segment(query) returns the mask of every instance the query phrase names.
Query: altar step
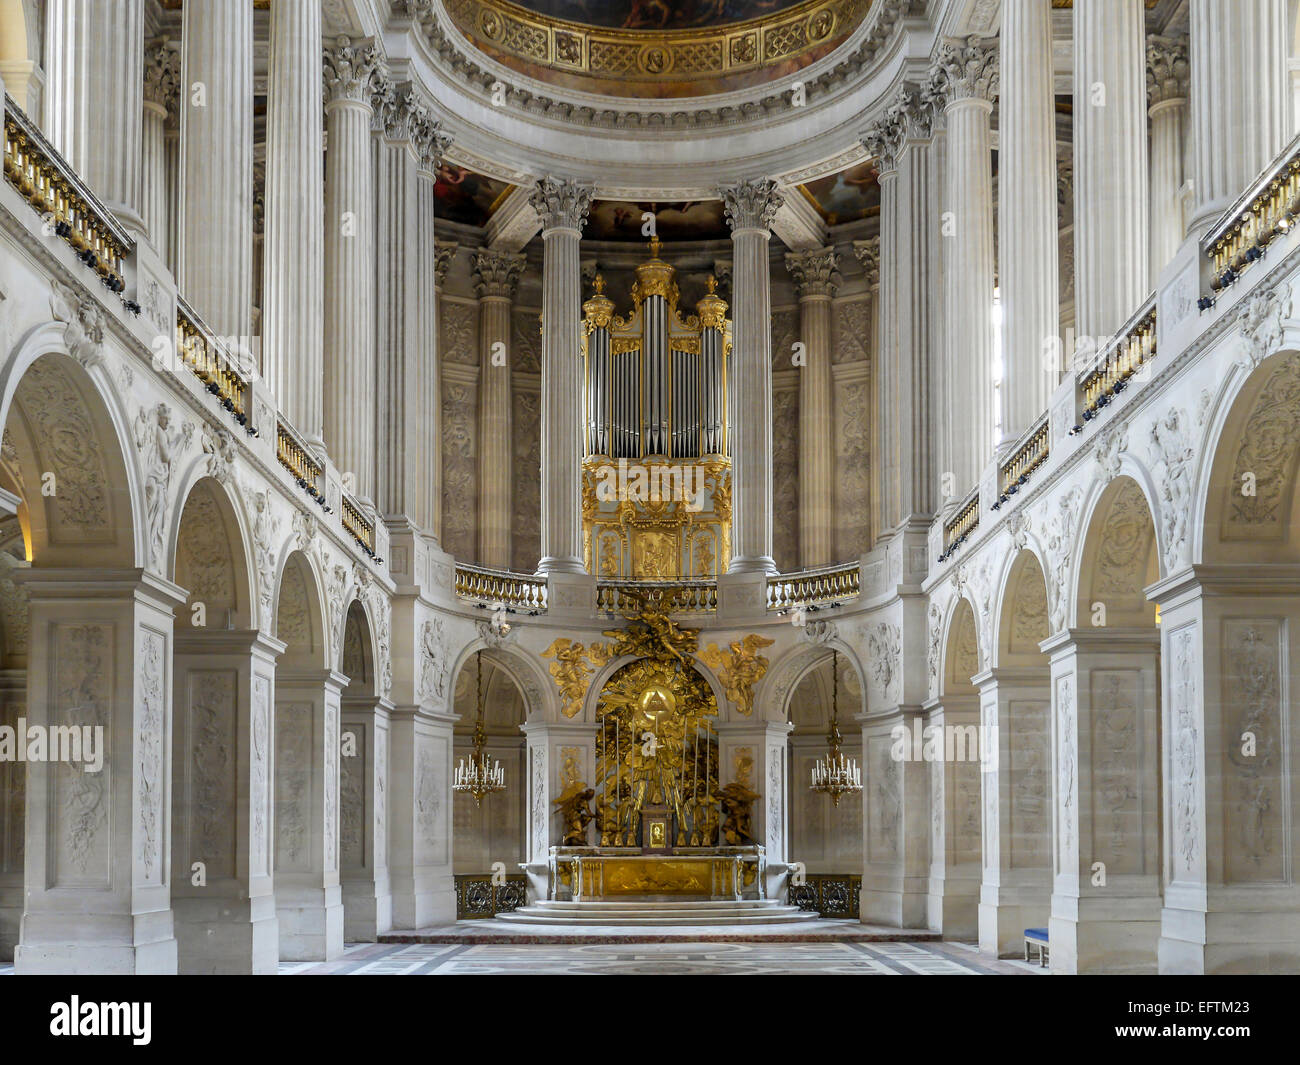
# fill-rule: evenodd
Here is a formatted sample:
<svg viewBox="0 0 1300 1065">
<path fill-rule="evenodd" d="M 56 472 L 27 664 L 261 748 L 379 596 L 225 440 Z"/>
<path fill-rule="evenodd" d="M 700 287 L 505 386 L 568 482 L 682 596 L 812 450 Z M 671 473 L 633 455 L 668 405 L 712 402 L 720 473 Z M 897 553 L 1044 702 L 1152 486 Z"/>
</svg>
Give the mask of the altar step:
<svg viewBox="0 0 1300 1065">
<path fill-rule="evenodd" d="M 792 924 L 819 920 L 819 914 L 769 899 L 730 901 L 641 900 L 631 901 L 561 901 L 545 900 L 497 915 L 497 921 L 522 924 L 606 926 L 687 926 Z"/>
</svg>

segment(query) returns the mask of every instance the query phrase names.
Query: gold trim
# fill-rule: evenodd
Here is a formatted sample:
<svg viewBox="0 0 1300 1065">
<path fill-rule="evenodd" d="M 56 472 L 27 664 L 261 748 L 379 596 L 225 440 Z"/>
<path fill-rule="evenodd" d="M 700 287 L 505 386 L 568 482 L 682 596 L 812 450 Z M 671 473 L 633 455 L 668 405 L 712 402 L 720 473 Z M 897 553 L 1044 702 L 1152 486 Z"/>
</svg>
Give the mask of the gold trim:
<svg viewBox="0 0 1300 1065">
<path fill-rule="evenodd" d="M 719 26 L 666 31 L 601 28 L 540 15 L 507 0 L 447 0 L 446 9 L 453 22 L 475 45 L 489 51 L 562 72 L 623 82 L 652 82 L 721 79 L 798 59 L 848 35 L 865 17 L 872 5 L 858 0 L 807 0 L 782 13 Z M 723 91 L 721 86 L 705 91 Z"/>
</svg>

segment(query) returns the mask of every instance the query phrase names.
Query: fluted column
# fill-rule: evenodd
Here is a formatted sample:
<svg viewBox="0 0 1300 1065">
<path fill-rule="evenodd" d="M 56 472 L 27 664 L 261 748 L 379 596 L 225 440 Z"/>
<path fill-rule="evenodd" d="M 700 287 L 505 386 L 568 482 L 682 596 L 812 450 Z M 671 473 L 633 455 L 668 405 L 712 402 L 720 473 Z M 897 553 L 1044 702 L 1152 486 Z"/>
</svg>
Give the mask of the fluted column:
<svg viewBox="0 0 1300 1065">
<path fill-rule="evenodd" d="M 941 51 L 936 72 L 946 101 L 947 147 L 944 202 L 951 226 L 943 228 L 945 317 L 947 321 L 945 407 L 940 418 L 947 427 L 948 454 L 940 456 L 940 471 L 954 474 L 943 497 L 962 497 L 975 486 L 993 447 L 993 388 L 994 334 L 993 329 L 994 257 L 990 117 L 998 88 L 997 53 L 989 46 L 972 37 L 964 45 L 948 44 Z"/>
<path fill-rule="evenodd" d="M 581 519 L 581 407 L 580 312 L 581 291 L 580 240 L 593 193 L 592 186 L 547 177 L 540 182 L 529 199 L 541 219 L 544 245 L 543 296 L 541 455 L 541 555 L 538 572 L 584 573 Z"/>
<path fill-rule="evenodd" d="M 1150 144 L 1151 280 L 1155 280 L 1166 264 L 1170 262 L 1185 236 L 1185 222 L 1181 191 L 1184 182 L 1183 167 L 1183 149 L 1186 131 L 1188 62 L 1186 39 L 1151 37 L 1146 45 L 1146 70 L 1150 128 Z"/>
<path fill-rule="evenodd" d="M 854 242 L 854 253 L 864 270 L 869 293 L 870 335 L 866 338 L 869 361 L 867 416 L 870 431 L 875 431 L 878 423 L 877 398 L 881 349 L 882 310 L 881 287 L 881 236 Z M 866 534 L 859 542 L 859 546 L 848 552 L 840 551 L 840 557 L 848 557 L 868 551 L 879 535 L 880 523 L 880 495 L 877 483 L 868 479 L 868 513 L 860 515 L 847 514 L 845 507 L 837 501 L 837 511 L 850 529 L 856 520 L 866 526 Z M 878 441 L 873 441 L 868 450 L 868 470 L 876 468 L 879 451 Z M 883 228 L 884 218 L 882 209 L 881 224 Z"/>
<path fill-rule="evenodd" d="M 1289 138 L 1286 63 L 1288 52 L 1286 0 L 1237 0 L 1226 4 L 1218 0 L 1190 0 L 1190 72 L 1195 152 L 1195 209 L 1189 228 L 1202 232 L 1245 191 L 1248 185 L 1281 149 Z"/>
<path fill-rule="evenodd" d="M 51 141 L 87 185 L 128 227 L 140 229 L 142 103 L 144 0 L 50 0 L 47 12 L 47 56 L 46 127 Z M 251 89 L 248 101 L 251 115 Z"/>
<path fill-rule="evenodd" d="M 173 221 L 170 216 L 171 201 L 168 138 L 167 128 L 170 119 L 175 119 L 179 95 L 180 53 L 165 40 L 157 40 L 150 43 L 146 51 L 143 73 L 141 212 L 145 233 L 163 262 L 170 262 L 173 251 L 171 244 Z"/>
<path fill-rule="evenodd" d="M 770 279 L 768 254 L 771 223 L 784 200 L 772 180 L 747 181 L 721 190 L 733 244 L 733 349 L 731 373 L 732 551 L 729 572 L 777 572 L 773 558 L 773 508 L 772 442 L 773 422 Z"/>
<path fill-rule="evenodd" d="M 1003 318 L 1002 335 L 1003 361 L 1001 444 L 1015 441 L 1046 409 L 1056 376 L 1044 362 L 1045 340 L 1059 335 L 1058 250 L 1054 102 L 1050 0 L 1004 0 L 1000 36 L 999 140 L 999 287 Z"/>
<path fill-rule="evenodd" d="M 340 470 L 352 474 L 353 489 L 373 492 L 375 359 L 374 352 L 374 192 L 370 138 L 372 118 L 371 81 L 378 56 L 373 45 L 340 38 L 324 54 L 323 71 L 328 149 L 326 153 L 324 246 L 325 250 L 325 316 L 323 350 L 323 434 L 326 447 Z"/>
<path fill-rule="evenodd" d="M 421 160 L 417 171 L 416 193 L 418 274 L 418 387 L 413 398 L 417 404 L 416 435 L 419 450 L 412 460 L 415 496 L 413 517 L 422 533 L 436 542 L 439 528 L 441 485 L 441 392 L 438 303 L 440 298 L 441 276 L 445 268 L 435 237 L 436 175 L 443 154 L 451 143 L 451 138 L 432 125 L 427 136 L 416 142 Z"/>
<path fill-rule="evenodd" d="M 268 81 L 263 284 L 263 374 L 282 411 L 309 442 L 320 442 L 322 431 L 323 241 L 322 102 L 321 6 L 318 0 L 279 0 L 271 7 Z"/>
<path fill-rule="evenodd" d="M 475 252 L 475 284 L 480 306 L 479 467 L 479 533 L 478 556 L 481 565 L 508 570 L 511 557 L 511 478 L 512 456 L 511 371 L 508 355 L 512 304 L 525 257 L 484 249 Z"/>
<path fill-rule="evenodd" d="M 1076 326 L 1079 336 L 1101 343 L 1118 330 L 1149 294 L 1149 194 L 1145 67 L 1144 7 L 1142 0 L 1076 0 L 1073 17 L 1075 57 L 1074 86 L 1074 131 Z"/>
<path fill-rule="evenodd" d="M 190 0 L 183 8 L 181 131 L 181 227 L 178 280 L 184 296 L 217 334 L 246 339 L 251 334 L 253 209 L 253 22 L 251 6 L 226 0 Z"/>
<path fill-rule="evenodd" d="M 804 363 L 800 369 L 799 512 L 800 564 L 805 568 L 829 564 L 834 560 L 834 447 L 831 358 L 832 354 L 831 325 L 832 300 L 839 283 L 837 253 L 830 247 L 786 255 L 786 264 L 793 280 L 800 305 L 801 339 L 805 347 Z"/>
</svg>

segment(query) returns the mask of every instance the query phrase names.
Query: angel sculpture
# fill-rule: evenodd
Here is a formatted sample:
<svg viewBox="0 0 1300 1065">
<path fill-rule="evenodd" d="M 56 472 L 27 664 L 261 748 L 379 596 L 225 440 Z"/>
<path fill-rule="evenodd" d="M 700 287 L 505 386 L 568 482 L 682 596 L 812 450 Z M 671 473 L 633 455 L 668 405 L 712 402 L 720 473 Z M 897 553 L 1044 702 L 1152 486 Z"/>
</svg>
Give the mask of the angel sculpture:
<svg viewBox="0 0 1300 1065">
<path fill-rule="evenodd" d="M 553 804 L 558 806 L 560 815 L 564 823 L 564 832 L 561 845 L 581 847 L 587 846 L 587 826 L 595 816 L 588 805 L 594 797 L 594 790 L 586 787 L 583 781 L 573 781 L 557 799 L 553 800 Z"/>
<path fill-rule="evenodd" d="M 770 663 L 766 657 L 756 652 L 761 648 L 772 645 L 774 640 L 750 633 L 741 640 L 730 642 L 728 651 L 723 651 L 714 644 L 709 644 L 700 654 L 701 660 L 716 672 L 725 689 L 727 698 L 733 702 L 741 714 L 748 716 L 753 710 L 753 687 L 765 674 Z"/>
</svg>

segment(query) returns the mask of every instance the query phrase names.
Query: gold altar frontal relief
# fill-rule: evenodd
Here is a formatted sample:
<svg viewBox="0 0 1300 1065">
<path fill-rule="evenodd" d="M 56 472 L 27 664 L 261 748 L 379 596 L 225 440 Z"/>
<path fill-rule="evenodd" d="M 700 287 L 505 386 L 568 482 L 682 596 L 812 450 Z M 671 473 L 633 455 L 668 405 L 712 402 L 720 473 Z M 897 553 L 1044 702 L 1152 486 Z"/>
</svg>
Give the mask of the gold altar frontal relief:
<svg viewBox="0 0 1300 1065">
<path fill-rule="evenodd" d="M 678 895 L 710 897 L 713 893 L 712 872 L 712 859 L 619 858 L 606 860 L 604 864 L 603 888 L 605 897 L 624 895 Z"/>
</svg>

